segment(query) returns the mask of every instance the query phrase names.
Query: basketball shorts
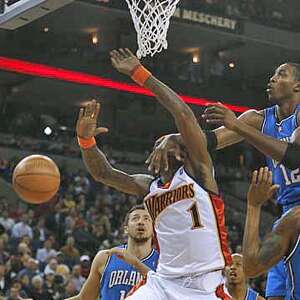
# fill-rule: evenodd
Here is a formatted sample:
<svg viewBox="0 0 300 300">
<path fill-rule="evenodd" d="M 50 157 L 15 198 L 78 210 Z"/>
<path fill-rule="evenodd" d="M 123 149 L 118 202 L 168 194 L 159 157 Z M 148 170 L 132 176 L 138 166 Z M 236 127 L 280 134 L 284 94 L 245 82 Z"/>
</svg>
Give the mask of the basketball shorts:
<svg viewBox="0 0 300 300">
<path fill-rule="evenodd" d="M 201 275 L 189 277 L 169 278 L 164 277 L 157 273 L 150 271 L 148 274 L 146 283 L 140 287 L 131 295 L 126 298 L 126 300 L 195 300 L 193 299 L 202 300 L 229 300 L 231 299 L 224 290 L 224 279 L 221 271 L 213 272 Z"/>
<path fill-rule="evenodd" d="M 286 293 L 286 287 L 287 275 L 285 269 L 284 262 L 281 260 L 279 263 L 269 270 L 267 278 L 266 291 L 265 296 L 266 294 L 266 298 L 271 297 L 285 297 Z"/>
</svg>

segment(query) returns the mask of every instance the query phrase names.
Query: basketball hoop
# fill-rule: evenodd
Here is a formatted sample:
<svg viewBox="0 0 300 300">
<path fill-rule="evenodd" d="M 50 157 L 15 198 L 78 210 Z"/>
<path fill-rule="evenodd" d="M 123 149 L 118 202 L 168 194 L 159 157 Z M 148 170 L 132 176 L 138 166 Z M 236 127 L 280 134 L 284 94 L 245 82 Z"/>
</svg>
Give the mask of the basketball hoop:
<svg viewBox="0 0 300 300">
<path fill-rule="evenodd" d="M 153 55 L 160 52 L 168 47 L 167 38 L 167 34 L 169 27 L 171 18 L 175 11 L 177 3 L 181 0 L 126 0 L 130 11 L 137 34 L 137 40 L 138 46 L 137 55 L 139 59 L 148 55 L 154 56 Z"/>
</svg>

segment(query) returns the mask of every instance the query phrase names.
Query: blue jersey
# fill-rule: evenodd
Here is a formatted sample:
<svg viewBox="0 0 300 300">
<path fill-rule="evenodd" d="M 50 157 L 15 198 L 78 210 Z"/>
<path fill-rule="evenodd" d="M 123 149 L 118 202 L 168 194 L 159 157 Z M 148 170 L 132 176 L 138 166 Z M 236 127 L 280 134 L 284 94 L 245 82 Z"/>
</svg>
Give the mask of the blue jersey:
<svg viewBox="0 0 300 300">
<path fill-rule="evenodd" d="M 296 205 L 300 204 L 300 169 L 290 170 L 286 167 L 273 159 L 267 156 L 267 164 L 269 168 L 273 174 L 273 182 L 281 187 L 278 188 L 277 199 L 278 204 L 282 205 L 283 211 L 284 212 Z M 294 113 L 287 118 L 278 123 L 277 115 L 277 105 L 264 109 L 264 120 L 261 132 L 276 139 L 284 141 L 289 142 L 293 133 L 298 126 L 297 121 L 297 114 L 300 109 L 300 105 L 298 105 Z"/>
<path fill-rule="evenodd" d="M 293 249 L 288 256 L 284 259 L 286 270 L 287 275 L 288 273 L 287 288 L 287 293 L 285 299 L 286 300 L 300 300 L 300 234 L 298 238 L 298 239 Z"/>
<path fill-rule="evenodd" d="M 102 275 L 100 287 L 100 291 L 99 295 L 101 300 L 123 300 L 126 296 L 129 291 L 139 282 L 141 278 L 141 274 L 132 266 L 128 264 L 113 254 L 108 260 L 105 267 Z M 153 249 L 149 255 L 140 262 L 142 262 L 154 271 L 156 271 L 158 260 L 159 255 L 157 251 Z M 122 248 L 127 247 L 123 245 L 118 247 Z"/>
<path fill-rule="evenodd" d="M 250 288 L 247 289 L 247 293 L 245 299 L 246 300 L 257 300 L 257 299 L 259 295 L 256 291 Z"/>
</svg>

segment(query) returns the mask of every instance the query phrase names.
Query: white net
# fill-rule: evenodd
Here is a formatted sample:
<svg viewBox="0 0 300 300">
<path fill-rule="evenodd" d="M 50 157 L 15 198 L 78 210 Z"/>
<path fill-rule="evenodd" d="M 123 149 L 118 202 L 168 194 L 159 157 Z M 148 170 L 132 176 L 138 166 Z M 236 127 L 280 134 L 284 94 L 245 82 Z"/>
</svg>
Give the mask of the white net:
<svg viewBox="0 0 300 300">
<path fill-rule="evenodd" d="M 126 0 L 130 11 L 137 34 L 137 39 L 138 47 L 137 54 L 138 58 L 145 57 L 147 54 L 152 56 L 156 53 L 160 52 L 168 47 L 167 38 L 167 34 L 170 23 L 170 19 L 175 11 L 177 3 L 181 0 Z"/>
</svg>

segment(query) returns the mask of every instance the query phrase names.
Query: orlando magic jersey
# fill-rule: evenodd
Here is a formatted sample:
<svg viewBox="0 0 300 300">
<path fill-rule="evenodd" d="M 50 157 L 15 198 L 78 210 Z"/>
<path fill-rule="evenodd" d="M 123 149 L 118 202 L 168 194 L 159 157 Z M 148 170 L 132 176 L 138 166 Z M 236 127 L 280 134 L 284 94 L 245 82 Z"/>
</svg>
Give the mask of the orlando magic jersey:
<svg viewBox="0 0 300 300">
<path fill-rule="evenodd" d="M 288 256 L 284 259 L 287 275 L 288 273 L 287 288 L 287 293 L 285 299 L 286 300 L 300 300 L 300 234 L 299 236 L 295 246 Z"/>
<path fill-rule="evenodd" d="M 245 299 L 246 300 L 257 300 L 257 299 L 259 295 L 256 291 L 250 288 L 247 289 L 247 293 Z"/>
<path fill-rule="evenodd" d="M 290 208 L 296 205 L 300 205 L 300 169 L 291 170 L 286 167 L 282 164 L 276 161 L 270 157 L 267 157 L 267 164 L 269 168 L 273 174 L 273 183 L 280 185 L 277 196 L 277 200 L 278 204 L 282 205 L 284 213 Z M 294 113 L 285 119 L 278 123 L 277 112 L 277 105 L 264 109 L 264 120 L 262 128 L 262 132 L 267 135 L 282 141 L 290 142 L 292 134 L 298 126 L 297 121 L 297 114 L 300 109 L 300 105 L 298 105 Z"/>
<path fill-rule="evenodd" d="M 111 255 L 113 256 L 109 257 L 105 267 L 102 275 L 100 287 L 100 291 L 99 295 L 101 300 L 124 300 L 127 294 L 140 280 L 142 276 L 134 267 L 128 264 L 124 261 L 120 259 L 115 255 Z M 159 255 L 157 251 L 153 249 L 149 255 L 141 261 L 143 263 L 155 272 L 156 269 Z M 118 248 L 124 248 L 127 247 L 123 245 Z"/>
</svg>

